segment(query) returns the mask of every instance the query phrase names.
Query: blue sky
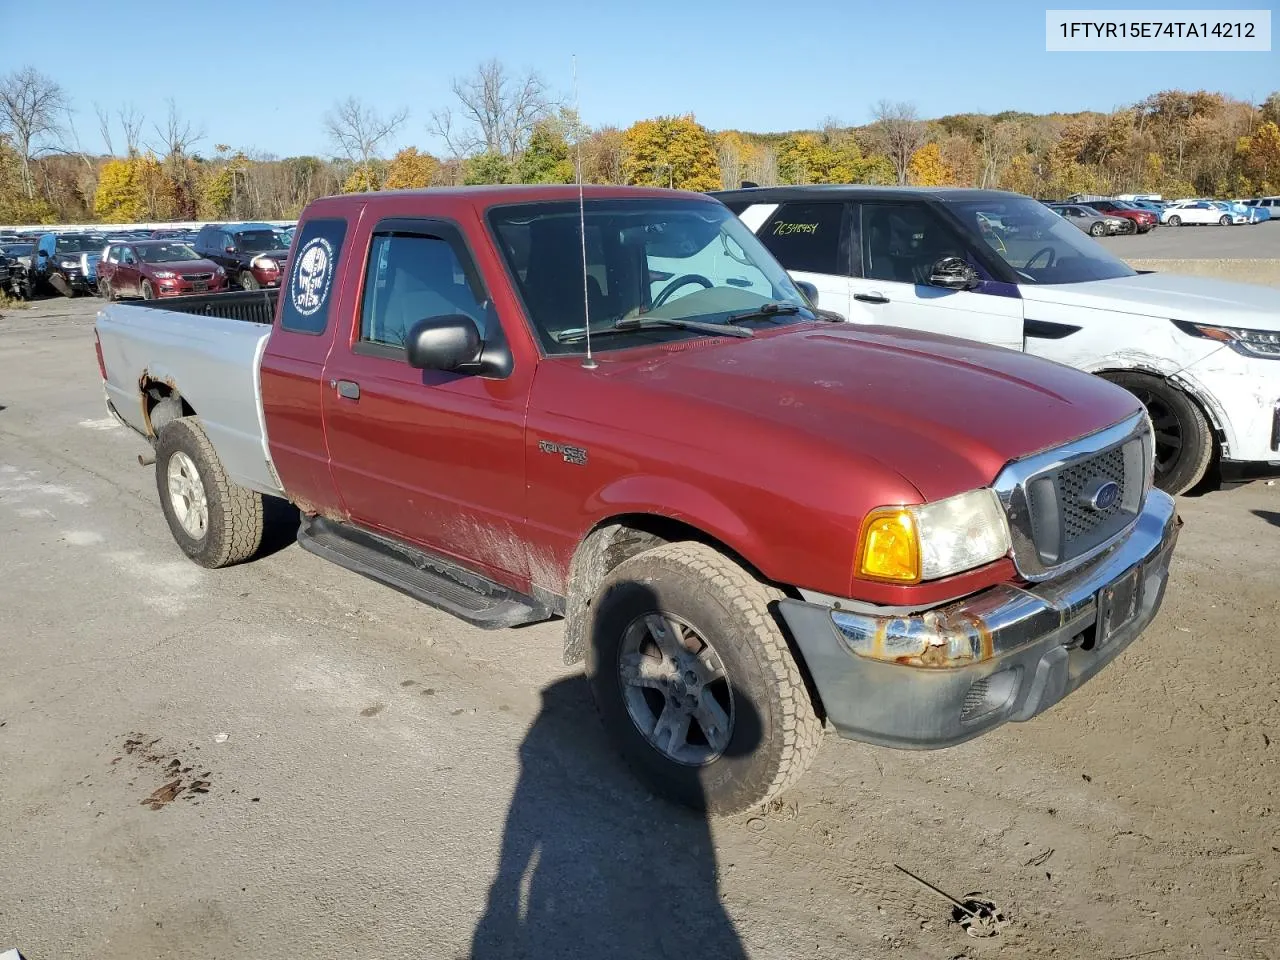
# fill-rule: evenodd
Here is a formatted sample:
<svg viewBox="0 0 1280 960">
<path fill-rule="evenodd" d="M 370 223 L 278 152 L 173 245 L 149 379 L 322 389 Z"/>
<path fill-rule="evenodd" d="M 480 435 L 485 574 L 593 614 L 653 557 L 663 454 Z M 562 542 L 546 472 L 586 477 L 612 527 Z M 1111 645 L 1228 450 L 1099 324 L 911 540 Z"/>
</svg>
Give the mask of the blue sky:
<svg viewBox="0 0 1280 960">
<path fill-rule="evenodd" d="M 577 54 L 582 115 L 587 123 L 625 125 L 643 117 L 692 111 L 708 127 L 770 131 L 817 125 L 827 116 L 862 124 L 879 98 L 914 101 L 923 117 L 966 111 L 1112 109 L 1166 87 L 1206 88 L 1257 101 L 1280 86 L 1280 53 L 1117 54 L 1044 52 L 1044 5 L 1017 0 L 984 3 L 712 0 L 486 2 L 279 0 L 266 4 L 216 3 L 159 4 L 151 22 L 142 20 L 146 6 L 126 2 L 112 18 L 100 0 L 59 0 L 55 25 L 44 4 L 6 3 L 0 41 L 0 73 L 27 63 L 61 80 L 78 110 L 77 128 L 85 149 L 102 149 L 91 105 L 133 102 L 152 119 L 161 120 L 167 95 L 208 134 L 198 148 L 208 154 L 215 142 L 282 155 L 329 152 L 321 119 L 332 102 L 352 94 L 385 109 L 409 107 L 410 118 L 396 140 L 438 149 L 425 130 L 432 110 L 450 104 L 449 80 L 494 56 L 515 69 L 534 68 L 566 96 L 571 91 L 571 55 Z M 227 78 L 217 85 L 205 81 L 212 73 Z"/>
</svg>

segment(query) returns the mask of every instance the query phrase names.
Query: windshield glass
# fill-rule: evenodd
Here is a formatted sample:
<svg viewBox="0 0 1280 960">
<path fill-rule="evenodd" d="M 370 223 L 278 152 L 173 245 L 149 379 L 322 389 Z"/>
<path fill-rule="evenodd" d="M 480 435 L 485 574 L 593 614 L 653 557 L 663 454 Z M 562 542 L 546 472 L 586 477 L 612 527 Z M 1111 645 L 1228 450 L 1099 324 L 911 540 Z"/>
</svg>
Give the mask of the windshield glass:
<svg viewBox="0 0 1280 960">
<path fill-rule="evenodd" d="M 611 330 L 619 320 L 684 320 L 725 324 L 732 315 L 752 312 L 769 303 L 791 304 L 798 311 L 769 314 L 769 323 L 814 319 L 805 301 L 788 276 L 739 219 L 720 204 L 681 199 L 604 199 L 585 202 L 586 296 L 592 331 Z M 546 353 L 581 353 L 586 345 L 574 335 L 584 329 L 583 234 L 576 200 L 493 207 L 488 219 Z M 592 348 L 604 350 L 709 334 L 675 327 L 659 327 L 603 337 Z"/>
<path fill-rule="evenodd" d="M 16 244 L 7 244 L 0 248 L 6 255 L 13 256 L 29 256 L 32 252 L 34 244 L 28 243 L 18 243 Z"/>
<path fill-rule="evenodd" d="M 1074 226 L 1037 201 L 1024 197 L 1003 197 L 987 201 L 951 201 L 946 205 L 974 236 L 979 236 L 990 252 L 1015 270 L 1021 282 L 1048 284 L 1074 283 L 1133 276 L 1136 272 Z"/>
<path fill-rule="evenodd" d="M 103 237 L 89 236 L 61 236 L 56 239 L 55 251 L 59 254 L 67 253 L 100 252 L 105 246 L 107 241 Z"/>
<path fill-rule="evenodd" d="M 275 231 L 269 230 L 256 230 L 236 233 L 236 243 L 239 251 L 246 253 L 263 253 L 283 249 L 281 242 Z"/>
<path fill-rule="evenodd" d="M 158 263 L 196 260 L 201 258 L 191 248 L 182 243 L 176 242 L 141 243 L 135 247 L 142 261 L 150 263 Z"/>
</svg>

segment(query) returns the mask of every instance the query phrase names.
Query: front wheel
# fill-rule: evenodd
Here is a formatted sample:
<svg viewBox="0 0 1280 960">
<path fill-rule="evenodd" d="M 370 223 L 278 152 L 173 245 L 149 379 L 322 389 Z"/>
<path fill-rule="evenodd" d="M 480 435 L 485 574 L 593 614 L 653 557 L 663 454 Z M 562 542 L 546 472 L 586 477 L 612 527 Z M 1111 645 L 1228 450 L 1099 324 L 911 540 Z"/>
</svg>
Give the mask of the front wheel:
<svg viewBox="0 0 1280 960">
<path fill-rule="evenodd" d="M 112 302 L 115 298 L 111 289 L 109 281 L 105 278 L 98 280 L 97 292 L 100 298 L 108 302 Z"/>
<path fill-rule="evenodd" d="M 1133 235 L 1137 233 L 1137 226 L 1134 221 L 1126 219 L 1120 231 L 1125 235 Z"/>
<path fill-rule="evenodd" d="M 248 271 L 243 271 L 239 277 L 239 283 L 243 290 L 250 291 L 260 289 L 260 284 L 254 275 Z"/>
<path fill-rule="evenodd" d="M 1231 226 L 1231 219 L 1228 215 L 1223 215 L 1219 220 L 1219 225 L 1224 226 Z"/>
<path fill-rule="evenodd" d="M 797 782 L 813 761 L 823 730 L 798 665 L 769 607 L 782 596 L 715 550 L 699 543 L 683 542 L 660 546 L 623 562 L 607 577 L 591 608 L 587 669 L 593 695 L 604 726 L 634 770 L 654 791 L 675 801 L 719 816 L 739 812 L 770 800 Z"/>
<path fill-rule="evenodd" d="M 1206 416 L 1196 401 L 1163 378 L 1138 373 L 1113 373 L 1105 378 L 1126 389 L 1144 404 L 1151 419 L 1155 434 L 1155 486 L 1172 495 L 1182 494 L 1199 484 L 1204 477 L 1212 460 L 1214 449 L 1213 431 Z"/>
<path fill-rule="evenodd" d="M 1094 237 L 1102 237 L 1106 232 L 1106 225 L 1100 221 L 1092 224 L 1089 228 L 1089 234 Z"/>
<path fill-rule="evenodd" d="M 155 292 L 152 284 L 148 281 L 144 280 L 141 285 L 141 293 L 142 299 L 147 300 L 155 299 Z"/>
<path fill-rule="evenodd" d="M 186 555 L 203 567 L 218 568 L 241 562 L 255 554 L 261 545 L 264 523 L 262 495 L 233 484 L 228 478 L 213 447 L 196 418 L 188 417 L 169 421 L 160 429 L 155 461 L 156 481 L 163 511 L 174 539 Z"/>
</svg>

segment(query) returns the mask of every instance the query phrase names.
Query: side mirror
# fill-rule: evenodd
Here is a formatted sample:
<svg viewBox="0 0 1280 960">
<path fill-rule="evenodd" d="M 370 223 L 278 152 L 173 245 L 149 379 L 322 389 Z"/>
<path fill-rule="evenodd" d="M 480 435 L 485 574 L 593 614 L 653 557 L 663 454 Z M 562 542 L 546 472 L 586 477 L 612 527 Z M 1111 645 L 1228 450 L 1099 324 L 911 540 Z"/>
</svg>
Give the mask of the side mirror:
<svg viewBox="0 0 1280 960">
<path fill-rule="evenodd" d="M 229 245 L 224 248 L 224 252 L 229 253 L 235 253 L 236 249 L 233 245 Z"/>
<path fill-rule="evenodd" d="M 793 284 L 800 290 L 813 306 L 817 307 L 819 295 L 816 286 L 811 282 L 795 280 Z"/>
<path fill-rule="evenodd" d="M 410 366 L 416 369 L 454 371 L 466 365 L 478 363 L 484 345 L 476 324 L 472 318 L 461 313 L 423 319 L 412 325 L 405 339 L 406 358 Z"/>
<path fill-rule="evenodd" d="M 929 284 L 956 291 L 970 290 L 981 284 L 981 278 L 972 266 L 960 257 L 944 257 L 935 263 L 931 269 Z"/>
</svg>

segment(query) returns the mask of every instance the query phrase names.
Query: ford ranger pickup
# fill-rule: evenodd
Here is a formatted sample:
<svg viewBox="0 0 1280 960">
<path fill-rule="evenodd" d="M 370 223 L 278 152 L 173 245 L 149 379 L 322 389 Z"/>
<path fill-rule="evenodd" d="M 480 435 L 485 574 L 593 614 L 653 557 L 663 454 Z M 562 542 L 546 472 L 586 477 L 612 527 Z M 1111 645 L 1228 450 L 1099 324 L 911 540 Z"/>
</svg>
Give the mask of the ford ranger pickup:
<svg viewBox="0 0 1280 960">
<path fill-rule="evenodd" d="M 263 497 L 285 497 L 300 510 L 302 548 L 485 628 L 563 618 L 565 661 L 583 660 L 603 724 L 635 770 L 657 793 L 721 815 L 763 803 L 798 781 L 825 732 L 896 748 L 944 748 L 1042 713 L 1114 660 L 1157 615 L 1180 523 L 1171 498 L 1153 487 L 1154 434 L 1142 404 L 1119 386 L 1044 359 L 937 335 L 832 322 L 726 206 L 708 196 L 652 189 L 544 186 L 437 189 L 322 198 L 303 213 L 280 288 L 103 307 L 95 329 L 108 410 L 154 445 L 157 493 L 174 540 L 190 559 L 213 569 L 253 558 L 263 536 Z"/>
</svg>

